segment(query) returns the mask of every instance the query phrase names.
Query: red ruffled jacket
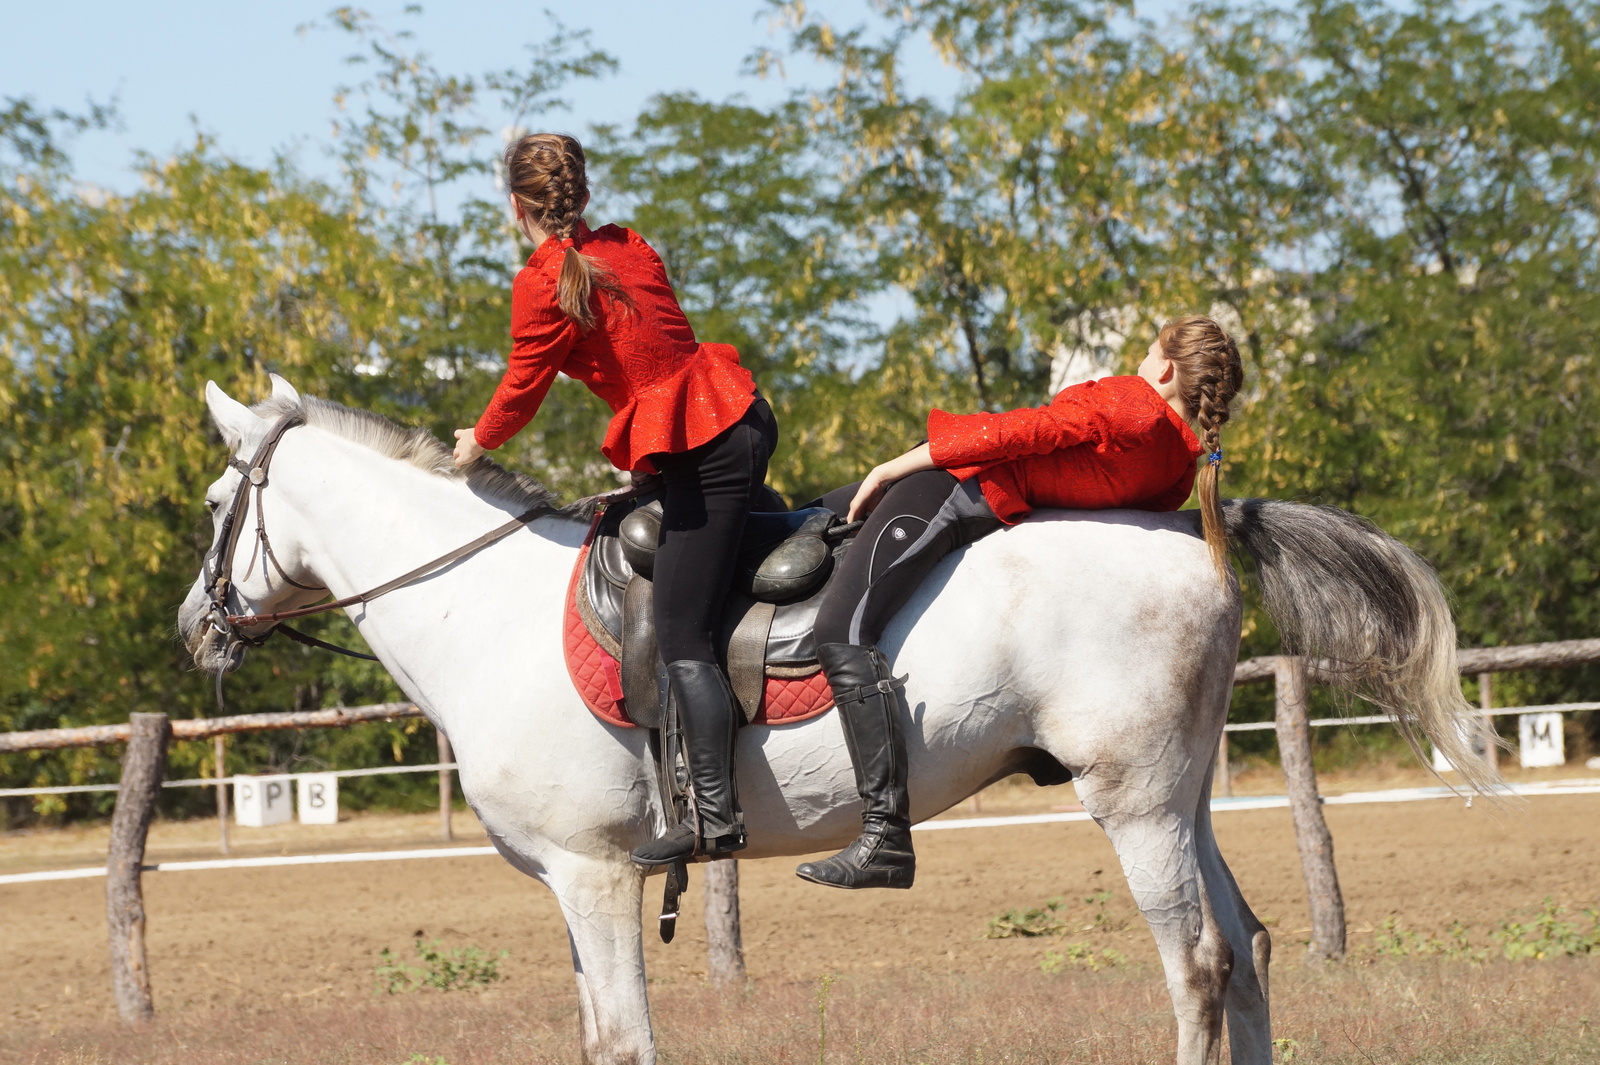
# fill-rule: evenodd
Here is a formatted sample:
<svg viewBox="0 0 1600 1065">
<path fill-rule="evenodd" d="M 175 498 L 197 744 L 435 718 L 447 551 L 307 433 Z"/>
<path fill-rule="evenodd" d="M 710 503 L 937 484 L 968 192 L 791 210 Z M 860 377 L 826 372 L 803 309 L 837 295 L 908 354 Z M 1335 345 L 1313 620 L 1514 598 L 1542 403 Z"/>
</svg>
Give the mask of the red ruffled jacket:
<svg viewBox="0 0 1600 1065">
<path fill-rule="evenodd" d="M 737 422 L 750 406 L 756 386 L 732 345 L 699 343 L 673 292 L 660 257 L 637 233 L 611 224 L 592 231 L 579 222 L 573 244 L 609 268 L 634 302 L 631 309 L 596 292 L 597 325 L 586 333 L 558 307 L 557 282 L 567 242 L 551 237 L 538 247 L 513 282 L 511 324 L 513 344 L 504 378 L 474 429 L 478 444 L 487 449 L 497 449 L 534 418 L 558 371 L 585 384 L 614 411 L 600 451 L 620 470 L 656 472 L 646 456 L 657 453 L 679 453 L 703 444 Z"/>
<path fill-rule="evenodd" d="M 1046 407 L 961 416 L 934 409 L 927 420 L 931 459 L 963 481 L 976 477 L 986 500 L 1002 522 L 1014 525 L 1036 507 L 1083 509 L 1125 508 L 1162 511 L 1179 509 L 1191 493 L 1202 448 L 1192 429 L 1141 376 L 1123 376 L 1090 381 L 1061 390 Z"/>
</svg>

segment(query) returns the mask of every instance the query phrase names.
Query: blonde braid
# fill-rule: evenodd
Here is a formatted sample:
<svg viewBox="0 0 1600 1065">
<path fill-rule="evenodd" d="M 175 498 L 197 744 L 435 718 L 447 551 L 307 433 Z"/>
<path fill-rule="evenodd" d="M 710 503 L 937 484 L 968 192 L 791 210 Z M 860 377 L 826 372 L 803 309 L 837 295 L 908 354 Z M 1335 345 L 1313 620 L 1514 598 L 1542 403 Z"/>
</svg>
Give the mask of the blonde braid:
<svg viewBox="0 0 1600 1065">
<path fill-rule="evenodd" d="M 1180 399 L 1200 429 L 1205 463 L 1198 477 L 1202 530 L 1219 576 L 1228 580 L 1227 539 L 1220 503 L 1219 484 L 1222 455 L 1221 430 L 1231 417 L 1230 405 L 1243 384 L 1243 367 L 1235 342 L 1213 319 L 1199 316 L 1187 316 L 1168 323 L 1161 331 L 1159 339 L 1164 355 L 1177 366 Z"/>
<path fill-rule="evenodd" d="M 507 185 L 511 193 L 539 228 L 567 243 L 557 283 L 557 301 L 563 312 L 586 331 L 595 327 L 597 320 L 593 298 L 596 289 L 606 292 L 628 307 L 632 302 L 608 269 L 589 255 L 583 254 L 572 244 L 588 197 L 585 156 L 580 143 L 569 135 L 553 133 L 527 134 L 507 148 L 504 159 Z"/>
</svg>

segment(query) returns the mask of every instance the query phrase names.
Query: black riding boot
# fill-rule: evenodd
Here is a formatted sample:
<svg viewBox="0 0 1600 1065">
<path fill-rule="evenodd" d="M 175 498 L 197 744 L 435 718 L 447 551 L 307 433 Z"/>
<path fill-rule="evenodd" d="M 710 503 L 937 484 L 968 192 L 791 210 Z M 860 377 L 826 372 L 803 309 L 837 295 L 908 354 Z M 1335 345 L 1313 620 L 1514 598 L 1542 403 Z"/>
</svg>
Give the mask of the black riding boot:
<svg viewBox="0 0 1600 1065">
<path fill-rule="evenodd" d="M 820 644 L 817 654 L 833 692 L 864 807 L 862 835 L 835 857 L 798 866 L 796 875 L 811 882 L 843 888 L 911 888 L 916 865 L 910 831 L 906 744 L 889 664 L 876 648 L 840 643 Z"/>
<path fill-rule="evenodd" d="M 738 710 L 735 697 L 721 668 L 714 664 L 685 660 L 668 663 L 666 669 L 682 729 L 685 753 L 699 821 L 698 828 L 689 821 L 679 823 L 663 835 L 633 850 L 633 861 L 644 866 L 666 865 L 697 853 L 714 855 L 743 849 L 747 845 L 743 824 L 736 805 L 733 766 Z"/>
</svg>

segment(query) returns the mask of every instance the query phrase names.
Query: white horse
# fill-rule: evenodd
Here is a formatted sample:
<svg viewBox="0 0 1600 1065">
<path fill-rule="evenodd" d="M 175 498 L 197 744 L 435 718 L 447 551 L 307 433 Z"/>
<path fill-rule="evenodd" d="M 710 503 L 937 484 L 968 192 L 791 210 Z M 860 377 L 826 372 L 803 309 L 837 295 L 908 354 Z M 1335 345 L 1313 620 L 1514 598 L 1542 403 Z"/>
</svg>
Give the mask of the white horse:
<svg viewBox="0 0 1600 1065">
<path fill-rule="evenodd" d="M 208 407 L 230 448 L 246 463 L 275 420 L 298 410 L 306 423 L 282 435 L 261 500 L 278 570 L 244 542 L 233 567 L 233 612 L 260 614 L 312 604 L 325 593 L 297 588 L 283 577 L 342 597 L 394 577 L 542 503 L 549 511 L 510 538 L 348 614 L 404 691 L 452 741 L 464 794 L 505 859 L 555 892 L 567 923 L 578 988 L 583 1053 L 590 1063 L 654 1063 L 640 925 L 644 874 L 628 860 L 631 848 L 665 828 L 645 731 L 606 725 L 587 710 L 567 676 L 561 637 L 564 592 L 588 526 L 532 481 L 482 460 L 462 474 L 437 439 L 370 414 L 307 398 L 274 376 L 273 397 L 250 410 L 208 384 Z M 883 646 L 906 683 L 913 818 L 926 819 L 1024 766 L 1057 763 L 1071 772 L 1082 804 L 1109 836 L 1159 949 L 1177 1018 L 1179 1065 L 1214 1061 L 1226 1016 L 1233 1062 L 1269 1065 L 1272 1055 L 1267 983 L 1270 937 L 1245 903 L 1212 835 L 1208 802 L 1212 761 L 1228 708 L 1242 613 L 1237 585 L 1218 580 L 1192 513 L 1049 513 L 992 535 L 946 559 L 888 629 Z M 1456 681 L 1454 624 L 1432 571 L 1396 541 L 1342 511 L 1274 502 L 1229 501 L 1226 522 L 1235 543 L 1254 557 L 1272 610 L 1291 650 L 1335 659 L 1350 685 L 1377 699 L 1465 766 L 1474 766 L 1456 724 L 1473 718 Z M 841 848 L 860 828 L 854 776 L 835 714 L 800 724 L 742 729 L 736 769 L 753 859 Z M 209 624 L 204 573 L 181 608 L 180 630 L 199 667 L 211 672 L 237 668 L 243 647 Z M 206 493 L 219 521 L 242 476 L 230 468 Z"/>
</svg>

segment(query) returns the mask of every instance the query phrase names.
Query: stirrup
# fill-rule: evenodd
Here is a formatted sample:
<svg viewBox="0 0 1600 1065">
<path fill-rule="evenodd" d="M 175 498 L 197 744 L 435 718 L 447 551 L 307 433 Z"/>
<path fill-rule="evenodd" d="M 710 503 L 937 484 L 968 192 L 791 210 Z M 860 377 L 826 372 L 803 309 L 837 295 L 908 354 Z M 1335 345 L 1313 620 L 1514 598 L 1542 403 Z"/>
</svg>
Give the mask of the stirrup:
<svg viewBox="0 0 1600 1065">
<path fill-rule="evenodd" d="M 652 868 L 703 856 L 714 859 L 745 849 L 749 843 L 742 826 L 736 826 L 733 832 L 713 837 L 702 837 L 696 831 L 690 820 L 684 820 L 669 828 L 664 834 L 641 845 L 631 852 L 631 861 L 643 867 Z"/>
<path fill-rule="evenodd" d="M 680 821 L 661 835 L 635 848 L 631 853 L 632 862 L 647 868 L 669 865 L 691 858 L 696 852 L 698 837 L 690 821 Z"/>
</svg>

